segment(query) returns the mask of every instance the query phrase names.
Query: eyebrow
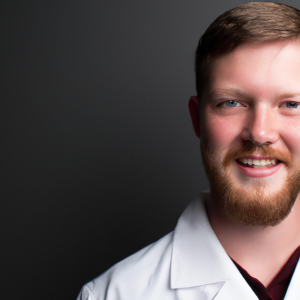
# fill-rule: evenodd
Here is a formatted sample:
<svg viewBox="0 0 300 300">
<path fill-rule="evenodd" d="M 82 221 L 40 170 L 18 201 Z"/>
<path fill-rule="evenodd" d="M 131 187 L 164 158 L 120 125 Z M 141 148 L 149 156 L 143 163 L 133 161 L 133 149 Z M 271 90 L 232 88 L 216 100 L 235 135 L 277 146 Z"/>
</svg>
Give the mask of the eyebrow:
<svg viewBox="0 0 300 300">
<path fill-rule="evenodd" d="M 250 97 L 252 96 L 248 93 L 237 88 L 233 88 L 223 89 L 217 88 L 212 90 L 208 92 L 210 98 L 212 98 L 218 96 L 223 96 L 221 95 L 227 96 L 225 95 L 236 96 Z"/>
<path fill-rule="evenodd" d="M 279 98 L 288 98 L 299 97 L 300 95 L 300 93 L 283 93 L 285 94 L 281 94 Z"/>
<path fill-rule="evenodd" d="M 225 96 L 229 96 L 242 97 L 252 98 L 251 94 L 248 93 L 240 89 L 236 88 L 229 88 L 225 89 L 221 88 L 211 90 L 208 94 L 209 94 L 209 98 Z M 283 93 L 278 96 L 279 99 L 285 98 L 289 98 L 300 97 L 300 92 L 294 92 L 296 93 L 290 92 L 286 92 L 288 93 Z"/>
</svg>

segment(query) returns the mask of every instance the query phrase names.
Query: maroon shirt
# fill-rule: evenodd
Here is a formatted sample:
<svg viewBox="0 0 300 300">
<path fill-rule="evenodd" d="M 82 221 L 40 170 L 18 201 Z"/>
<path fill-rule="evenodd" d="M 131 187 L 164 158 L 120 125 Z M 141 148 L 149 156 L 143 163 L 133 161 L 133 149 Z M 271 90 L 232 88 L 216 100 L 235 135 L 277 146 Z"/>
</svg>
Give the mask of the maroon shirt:
<svg viewBox="0 0 300 300">
<path fill-rule="evenodd" d="M 300 255 L 300 245 L 289 258 L 289 259 L 269 285 L 266 287 L 257 279 L 253 277 L 245 270 L 232 259 L 235 264 L 242 275 L 257 296 L 261 300 L 283 300 L 290 282 L 292 276 Z"/>
</svg>

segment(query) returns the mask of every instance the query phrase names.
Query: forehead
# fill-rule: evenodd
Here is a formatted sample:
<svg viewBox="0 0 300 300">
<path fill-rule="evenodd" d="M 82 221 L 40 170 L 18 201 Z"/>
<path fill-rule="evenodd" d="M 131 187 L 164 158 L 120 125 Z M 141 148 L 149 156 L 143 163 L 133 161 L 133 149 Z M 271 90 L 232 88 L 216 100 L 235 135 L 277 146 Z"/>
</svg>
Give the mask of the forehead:
<svg viewBox="0 0 300 300">
<path fill-rule="evenodd" d="M 244 44 L 238 47 L 232 52 L 215 59 L 212 64 L 211 71 L 210 92 L 225 90 L 239 90 L 254 97 L 275 97 L 279 94 L 300 92 L 300 42 L 297 40 L 288 40 L 286 41 L 272 42 L 256 44 Z"/>
</svg>

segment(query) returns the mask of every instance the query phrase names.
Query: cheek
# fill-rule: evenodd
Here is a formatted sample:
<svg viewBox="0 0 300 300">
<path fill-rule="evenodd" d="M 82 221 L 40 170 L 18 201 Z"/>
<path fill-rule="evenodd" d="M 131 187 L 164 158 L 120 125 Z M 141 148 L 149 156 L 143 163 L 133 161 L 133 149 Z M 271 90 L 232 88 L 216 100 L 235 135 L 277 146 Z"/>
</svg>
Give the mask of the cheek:
<svg viewBox="0 0 300 300">
<path fill-rule="evenodd" d="M 226 151 L 236 142 L 242 131 L 241 120 L 235 117 L 227 116 L 227 117 L 207 115 L 204 119 L 203 125 L 201 126 L 202 130 L 202 135 L 206 143 L 210 146 L 212 150 L 218 152 L 222 152 L 222 150 Z"/>
<path fill-rule="evenodd" d="M 280 134 L 281 138 L 291 154 L 294 161 L 299 163 L 300 165 L 300 119 L 296 120 L 298 122 L 288 122 L 282 123 L 282 125 L 280 129 Z"/>
</svg>

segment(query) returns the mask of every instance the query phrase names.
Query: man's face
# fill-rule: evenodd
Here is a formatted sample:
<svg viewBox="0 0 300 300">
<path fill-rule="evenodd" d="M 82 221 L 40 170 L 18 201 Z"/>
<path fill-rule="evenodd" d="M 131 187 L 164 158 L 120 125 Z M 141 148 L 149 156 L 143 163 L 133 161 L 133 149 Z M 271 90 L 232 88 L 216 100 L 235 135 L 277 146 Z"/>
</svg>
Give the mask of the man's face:
<svg viewBox="0 0 300 300">
<path fill-rule="evenodd" d="M 210 87 L 200 102 L 200 128 L 199 135 L 201 142 L 201 149 L 204 163 L 211 185 L 211 191 L 218 199 L 225 213 L 229 217 L 247 225 L 275 225 L 287 216 L 291 209 L 300 187 L 300 41 L 287 41 L 257 44 L 245 44 L 237 48 L 231 53 L 216 59 L 212 65 Z M 191 97 L 190 107 L 193 119 L 195 116 L 196 100 Z"/>
</svg>

